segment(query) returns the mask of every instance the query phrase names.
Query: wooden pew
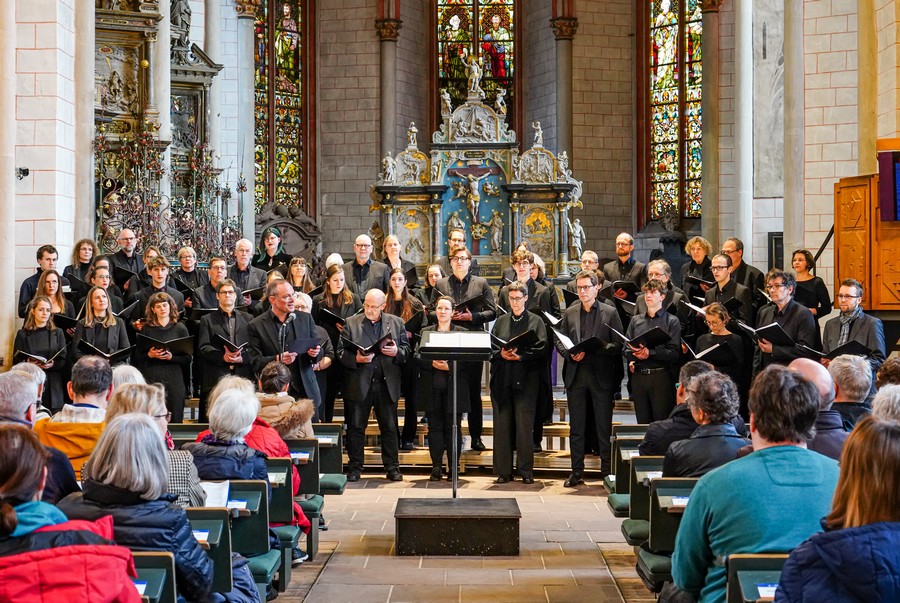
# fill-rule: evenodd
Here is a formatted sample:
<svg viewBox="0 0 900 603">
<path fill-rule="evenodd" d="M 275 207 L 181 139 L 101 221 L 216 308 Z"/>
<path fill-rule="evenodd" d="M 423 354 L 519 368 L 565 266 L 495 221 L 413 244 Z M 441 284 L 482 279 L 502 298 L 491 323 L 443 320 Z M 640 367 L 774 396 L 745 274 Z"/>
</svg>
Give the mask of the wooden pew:
<svg viewBox="0 0 900 603">
<path fill-rule="evenodd" d="M 306 550 L 310 561 L 314 559 L 318 550 L 319 530 L 324 504 L 324 498 L 320 493 L 320 460 L 319 443 L 317 439 L 311 439 L 285 440 L 292 455 L 299 453 L 308 454 L 308 458 L 304 459 L 303 462 L 295 461 L 300 477 L 300 486 L 296 501 L 301 507 L 312 525 L 306 540 Z"/>
<path fill-rule="evenodd" d="M 148 603 L 176 603 L 177 599 L 175 575 L 175 566 L 174 557 L 171 552 L 133 552 L 133 556 L 137 575 L 135 585 L 142 597 L 142 600 Z"/>
<path fill-rule="evenodd" d="M 788 554 L 735 554 L 729 556 L 726 561 L 726 565 L 728 578 L 726 599 L 728 603 L 754 603 L 774 600 L 774 589 L 779 582 L 782 569 L 788 557 Z"/>
<path fill-rule="evenodd" d="M 671 580 L 671 555 L 673 551 L 677 532 L 685 506 L 683 499 L 690 497 L 690 493 L 699 478 L 657 478 L 650 480 L 649 534 L 647 547 L 637 550 L 637 573 L 648 589 L 658 593 L 665 582 Z"/>
<path fill-rule="evenodd" d="M 616 441 L 619 437 L 630 438 L 643 437 L 648 427 L 648 424 L 613 424 L 610 438 L 612 458 L 615 459 L 615 451 Z M 615 472 L 614 472 L 604 478 L 604 485 L 610 493 L 616 493 Z"/>
<path fill-rule="evenodd" d="M 270 528 L 278 536 L 281 546 L 281 562 L 277 587 L 278 592 L 284 592 L 291 580 L 292 557 L 292 549 L 298 546 L 300 536 L 302 532 L 300 528 L 291 524 L 293 520 L 293 465 L 291 457 L 268 457 L 266 461 L 269 474 L 269 480 L 272 487 L 272 497 L 269 503 L 269 518 L 272 523 L 284 523 L 286 525 Z"/>
<path fill-rule="evenodd" d="M 325 496 L 343 494 L 347 482 L 343 467 L 343 423 L 319 423 L 314 425 L 315 436 L 319 443 L 320 473 L 320 494 Z"/>
<path fill-rule="evenodd" d="M 639 456 L 631 459 L 630 480 L 629 518 L 623 521 L 621 529 L 627 543 L 632 546 L 638 546 L 648 539 L 650 526 L 649 520 L 650 514 L 650 485 L 653 478 L 662 477 L 663 456 Z"/>
<path fill-rule="evenodd" d="M 200 507 L 185 509 L 193 531 L 208 531 L 207 541 L 201 543 L 213 563 L 213 580 L 212 591 L 223 593 L 231 591 L 233 587 L 232 560 L 231 512 L 224 508 L 213 508 Z"/>
<path fill-rule="evenodd" d="M 266 586 L 271 583 L 280 566 L 282 556 L 280 551 L 270 549 L 269 536 L 269 513 L 268 484 L 262 480 L 230 480 L 229 502 L 236 500 L 245 500 L 247 513 L 239 512 L 232 522 L 232 537 L 234 550 L 248 557 L 249 565 L 262 600 L 265 600 Z"/>
<path fill-rule="evenodd" d="M 630 501 L 630 475 L 631 459 L 635 456 L 639 456 L 638 446 L 642 440 L 642 437 L 617 437 L 611 449 L 612 470 L 616 477 L 615 482 L 616 492 L 609 495 L 607 499 L 608 505 L 615 517 L 628 517 Z"/>
</svg>

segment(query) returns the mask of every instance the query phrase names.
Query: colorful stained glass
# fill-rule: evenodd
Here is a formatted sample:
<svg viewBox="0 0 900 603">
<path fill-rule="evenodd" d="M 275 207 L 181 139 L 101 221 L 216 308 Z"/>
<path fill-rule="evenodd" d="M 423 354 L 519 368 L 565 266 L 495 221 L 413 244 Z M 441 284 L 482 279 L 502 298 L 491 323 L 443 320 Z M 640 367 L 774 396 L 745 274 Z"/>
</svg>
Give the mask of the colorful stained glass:
<svg viewBox="0 0 900 603">
<path fill-rule="evenodd" d="M 263 0 L 256 19 L 255 134 L 255 152 L 256 174 L 255 198 L 257 210 L 267 203 L 306 206 L 302 198 L 303 166 L 302 140 L 303 134 L 303 43 L 301 14 L 302 0 Z"/>
<path fill-rule="evenodd" d="M 448 89 L 454 108 L 466 101 L 467 89 L 466 63 L 471 60 L 479 61 L 484 71 L 480 84 L 486 95 L 485 103 L 493 105 L 499 89 L 506 90 L 507 120 L 514 124 L 516 63 L 515 46 L 515 0 L 438 0 L 436 12 L 438 89 Z"/>
<path fill-rule="evenodd" d="M 702 170 L 702 125 L 701 104 L 702 66 L 701 58 L 702 16 L 700 0 L 649 0 L 649 13 L 648 34 L 650 71 L 648 80 L 650 144 L 650 219 L 659 219 L 662 215 L 677 211 L 683 216 L 698 216 L 700 212 L 700 177 Z"/>
</svg>

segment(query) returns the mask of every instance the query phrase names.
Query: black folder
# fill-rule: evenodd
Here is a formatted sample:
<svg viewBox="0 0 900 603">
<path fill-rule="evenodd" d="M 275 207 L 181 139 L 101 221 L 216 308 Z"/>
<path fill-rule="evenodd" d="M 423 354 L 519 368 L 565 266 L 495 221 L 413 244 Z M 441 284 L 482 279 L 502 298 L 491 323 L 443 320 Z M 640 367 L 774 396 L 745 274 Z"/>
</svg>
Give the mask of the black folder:
<svg viewBox="0 0 900 603">
<path fill-rule="evenodd" d="M 704 285 L 711 287 L 715 286 L 715 281 L 708 281 L 699 277 L 692 275 L 686 275 L 684 280 L 687 282 L 697 286 Z"/>
<path fill-rule="evenodd" d="M 312 298 L 323 293 L 325 289 L 324 285 L 321 285 L 307 292 L 307 296 L 308 295 Z"/>
<path fill-rule="evenodd" d="M 566 307 L 581 302 L 576 292 L 570 291 L 568 288 L 562 287 L 563 296 Z"/>
<path fill-rule="evenodd" d="M 58 314 L 53 314 L 52 318 L 54 325 L 65 330 L 74 329 L 78 323 L 78 318 L 72 318 L 66 315 L 60 313 Z"/>
<path fill-rule="evenodd" d="M 164 349 L 178 355 L 192 355 L 194 347 L 194 337 L 188 337 L 178 338 L 167 341 L 161 341 L 138 332 L 137 339 L 138 348 L 144 354 L 151 348 L 155 348 Z"/>
<path fill-rule="evenodd" d="M 652 329 L 634 337 L 629 340 L 625 335 L 614 329 L 610 328 L 614 333 L 622 339 L 624 343 L 633 347 L 639 347 L 643 345 L 648 348 L 652 348 L 670 341 L 671 337 L 659 327 L 653 327 Z"/>
<path fill-rule="evenodd" d="M 139 300 L 135 300 L 130 304 L 126 306 L 120 311 L 118 313 L 114 312 L 113 313 L 115 316 L 121 318 L 126 321 L 130 319 L 133 315 L 139 304 Z"/>
<path fill-rule="evenodd" d="M 737 359 L 733 351 L 730 346 L 724 343 L 718 343 L 700 352 L 696 352 L 682 339 L 683 344 L 687 349 L 689 354 L 693 360 L 702 360 L 710 363 L 717 367 L 720 366 L 729 366 L 734 364 Z"/>
<path fill-rule="evenodd" d="M 328 323 L 335 325 L 343 325 L 346 323 L 346 319 L 333 312 L 327 308 L 320 305 L 319 309 L 318 318 Z"/>
<path fill-rule="evenodd" d="M 418 311 L 413 314 L 410 319 L 405 322 L 405 330 L 411 333 L 416 333 L 422 328 L 424 321 L 425 316 L 423 311 Z"/>
<path fill-rule="evenodd" d="M 320 340 L 317 338 L 305 338 L 303 339 L 296 339 L 286 343 L 286 351 L 293 352 L 302 355 L 306 355 L 309 350 L 320 345 Z"/>
<path fill-rule="evenodd" d="M 628 280 L 617 280 L 612 283 L 610 287 L 613 294 L 617 289 L 621 289 L 626 292 L 628 300 L 633 301 L 637 298 L 637 295 L 641 293 L 641 289 L 635 282 Z"/>
<path fill-rule="evenodd" d="M 583 352 L 589 353 L 603 348 L 608 345 L 596 337 L 590 337 L 576 344 L 573 343 L 570 338 L 555 328 L 551 328 L 558 341 L 559 341 L 570 355 L 574 355 Z"/>
<path fill-rule="evenodd" d="M 773 345 L 791 347 L 797 344 L 783 329 L 779 324 L 774 322 L 768 325 L 754 329 L 742 321 L 738 320 L 737 324 L 742 329 L 757 343 L 760 339 L 764 339 Z"/>
<path fill-rule="evenodd" d="M 231 353 L 242 351 L 247 346 L 249 341 L 239 345 L 221 336 L 220 334 L 216 333 L 213 338 L 213 344 L 219 348 L 225 349 Z"/>
<path fill-rule="evenodd" d="M 105 358 L 111 363 L 115 363 L 123 361 L 129 357 L 132 351 L 134 346 L 129 347 L 112 353 L 107 353 L 103 352 L 85 340 L 83 339 L 78 342 L 78 349 L 88 355 L 95 355 Z"/>
<path fill-rule="evenodd" d="M 863 344 L 855 340 L 851 340 L 828 353 L 816 350 L 808 346 L 801 344 L 797 344 L 799 348 L 810 353 L 814 358 L 824 358 L 832 360 L 842 355 L 849 355 L 867 357 L 872 354 L 873 351 Z"/>
<path fill-rule="evenodd" d="M 340 341 L 343 343 L 344 347 L 353 351 L 357 351 L 364 355 L 369 355 L 373 353 L 378 353 L 385 344 L 390 341 L 393 341 L 393 337 L 391 333 L 387 333 L 380 338 L 377 342 L 368 346 L 363 346 L 350 340 L 349 338 L 342 336 Z"/>
<path fill-rule="evenodd" d="M 124 286 L 132 277 L 138 275 L 136 273 L 113 263 L 112 266 L 113 280 L 118 287 L 123 290 Z"/>
<path fill-rule="evenodd" d="M 56 357 L 66 349 L 64 345 L 61 349 L 48 358 L 38 355 L 25 352 L 20 350 L 15 352 L 13 359 L 14 363 L 23 362 L 34 360 L 43 364 L 53 361 Z"/>
<path fill-rule="evenodd" d="M 503 340 L 492 333 L 490 337 L 493 344 L 502 349 L 529 349 L 539 342 L 539 338 L 534 330 L 530 329 L 529 330 L 508 340 Z"/>
<path fill-rule="evenodd" d="M 218 310 L 218 308 L 203 308 L 193 307 L 190 311 L 189 319 L 195 321 L 200 321 L 205 315 L 209 314 Z"/>
<path fill-rule="evenodd" d="M 264 291 L 266 287 L 264 286 L 261 287 L 245 290 L 241 292 L 241 297 L 249 295 L 252 300 L 258 300 L 262 299 Z"/>
</svg>

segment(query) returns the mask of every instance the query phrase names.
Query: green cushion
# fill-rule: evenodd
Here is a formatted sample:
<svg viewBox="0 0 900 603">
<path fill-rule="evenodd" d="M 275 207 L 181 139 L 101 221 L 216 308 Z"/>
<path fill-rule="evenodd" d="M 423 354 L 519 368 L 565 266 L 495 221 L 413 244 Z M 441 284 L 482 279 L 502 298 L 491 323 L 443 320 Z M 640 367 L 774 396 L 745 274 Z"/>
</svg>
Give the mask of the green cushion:
<svg viewBox="0 0 900 603">
<path fill-rule="evenodd" d="M 267 583 L 271 582 L 281 562 L 281 550 L 274 549 L 263 554 L 248 558 L 248 566 L 254 578 L 254 582 L 259 583 Z"/>
<path fill-rule="evenodd" d="M 637 546 L 646 541 L 649 537 L 650 526 L 649 521 L 637 519 L 626 519 L 622 522 L 621 529 L 627 543 L 632 546 Z"/>
<path fill-rule="evenodd" d="M 603 478 L 603 483 L 605 488 L 611 493 L 616 493 L 616 480 L 615 475 L 610 474 Z"/>
<path fill-rule="evenodd" d="M 324 496 L 317 494 L 311 496 L 307 499 L 296 501 L 307 516 L 308 518 L 312 515 L 321 515 L 324 504 Z"/>
<path fill-rule="evenodd" d="M 637 563 L 639 568 L 645 570 L 650 578 L 654 580 L 666 579 L 666 576 L 670 576 L 672 567 L 671 562 L 671 556 L 662 555 L 658 555 L 642 549 L 638 550 L 638 558 Z"/>
<path fill-rule="evenodd" d="M 322 494 L 333 495 L 342 495 L 347 485 L 347 476 L 339 473 L 327 473 L 320 476 L 320 491 Z"/>
<path fill-rule="evenodd" d="M 630 494 L 610 494 L 608 497 L 608 505 L 615 517 L 628 517 L 630 508 Z"/>
<path fill-rule="evenodd" d="M 297 545 L 301 532 L 302 534 L 300 527 L 289 525 L 272 527 L 271 530 L 279 539 L 283 543 L 291 543 L 291 548 Z"/>
</svg>

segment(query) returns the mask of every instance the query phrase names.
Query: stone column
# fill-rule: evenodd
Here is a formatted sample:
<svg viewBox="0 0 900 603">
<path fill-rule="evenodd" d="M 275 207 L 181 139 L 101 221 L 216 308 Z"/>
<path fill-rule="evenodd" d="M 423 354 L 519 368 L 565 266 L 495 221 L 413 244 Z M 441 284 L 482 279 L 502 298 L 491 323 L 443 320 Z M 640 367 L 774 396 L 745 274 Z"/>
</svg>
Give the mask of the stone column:
<svg viewBox="0 0 900 603">
<path fill-rule="evenodd" d="M 162 0 L 159 4 L 159 13 L 163 18 L 158 22 L 157 37 L 151 58 L 152 87 L 155 95 L 157 115 L 155 117 L 159 125 L 158 134 L 160 142 L 165 148 L 163 159 L 167 174 L 171 174 L 171 150 L 168 146 L 172 139 L 171 120 L 171 2 Z M 169 198 L 171 193 L 171 180 L 164 176 L 160 181 L 160 195 L 165 198 Z"/>
<path fill-rule="evenodd" d="M 382 214 L 381 226 L 386 235 L 390 235 L 394 234 L 394 214 L 395 208 L 392 204 L 387 206 L 383 206 L 381 214 Z"/>
<path fill-rule="evenodd" d="M 443 225 L 441 222 L 441 204 L 437 203 L 429 205 L 432 211 L 432 262 L 437 262 L 442 256 L 441 251 L 441 247 L 443 239 Z"/>
<path fill-rule="evenodd" d="M 394 18 L 382 18 L 376 20 L 375 24 L 378 37 L 380 41 L 380 86 L 381 90 L 380 109 L 381 157 L 394 150 L 397 128 L 396 116 L 397 112 L 397 74 L 396 70 L 397 58 L 397 41 L 402 21 Z"/>
<path fill-rule="evenodd" d="M 753 102 L 753 59 L 752 50 L 753 0 L 734 0 L 735 22 L 735 93 L 734 104 L 735 124 L 734 128 L 735 150 L 735 235 L 744 242 L 744 252 L 743 261 L 753 264 L 753 148 L 752 144 Z"/>
<path fill-rule="evenodd" d="M 560 236 L 557 255 L 559 259 L 557 266 L 557 275 L 561 276 L 569 273 L 569 269 L 568 265 L 569 261 L 568 230 L 568 205 L 567 201 L 557 202 L 557 214 Z"/>
<path fill-rule="evenodd" d="M 74 66 L 75 110 L 75 137 L 74 141 L 75 153 L 75 187 L 74 240 L 95 237 L 95 201 L 94 197 L 95 185 L 93 144 L 94 138 L 94 111 L 95 93 L 94 64 L 96 52 L 95 45 L 95 0 L 77 0 L 75 8 L 75 62 Z"/>
<path fill-rule="evenodd" d="M 560 16 L 550 20 L 556 41 L 556 83 L 557 105 L 557 153 L 565 151 L 574 155 L 573 151 L 572 86 L 573 81 L 572 62 L 572 55 L 573 39 L 578 27 L 578 20 L 573 16 Z"/>
<path fill-rule="evenodd" d="M 222 76 L 221 71 L 218 76 L 214 77 L 208 90 L 207 123 L 208 143 L 213 152 L 213 165 L 218 168 L 221 155 L 221 122 L 220 118 L 221 106 L 221 81 Z M 203 49 L 214 63 L 221 63 L 221 0 L 205 0 L 204 7 L 204 34 Z"/>
<path fill-rule="evenodd" d="M 14 2 L 4 2 L 0 7 L 0 279 L 8 285 L 0 288 L 0 365 L 7 368 L 12 364 L 12 342 L 16 328 L 15 287 L 11 286 L 15 281 L 15 208 L 16 204 L 15 185 L 16 109 L 16 14 Z"/>
<path fill-rule="evenodd" d="M 254 23 L 256 12 L 260 5 L 260 0 L 235 0 L 237 16 L 238 39 L 237 48 L 238 74 L 237 82 L 238 92 L 239 137 L 238 142 L 239 176 L 245 179 L 247 190 L 243 195 L 243 201 L 240 208 L 243 227 L 243 236 L 251 241 L 255 240 L 254 184 L 255 180 L 254 147 L 255 118 L 254 111 Z"/>
<path fill-rule="evenodd" d="M 877 130 L 878 64 L 877 33 L 874 0 L 858 0 L 858 148 L 858 175 L 874 174 L 878 171 L 876 146 Z"/>
<path fill-rule="evenodd" d="M 805 157 L 804 149 L 805 95 L 803 35 L 803 3 L 792 0 L 785 0 L 784 5 L 784 156 L 785 154 L 783 221 L 784 253 L 784 266 L 791 266 L 791 250 L 805 248 L 805 201 L 804 197 Z"/>
<path fill-rule="evenodd" d="M 512 200 L 509 205 L 512 213 L 512 227 L 511 240 L 513 245 L 516 245 L 518 241 L 522 241 L 522 230 L 520 222 L 521 212 L 521 203 Z"/>
<path fill-rule="evenodd" d="M 719 145 L 720 125 L 719 100 L 719 9 L 724 0 L 702 0 L 702 24 L 703 32 L 701 44 L 702 68 L 702 96 L 701 100 L 703 159 L 701 182 L 702 194 L 701 233 L 711 244 L 715 250 L 719 250 Z"/>
</svg>

